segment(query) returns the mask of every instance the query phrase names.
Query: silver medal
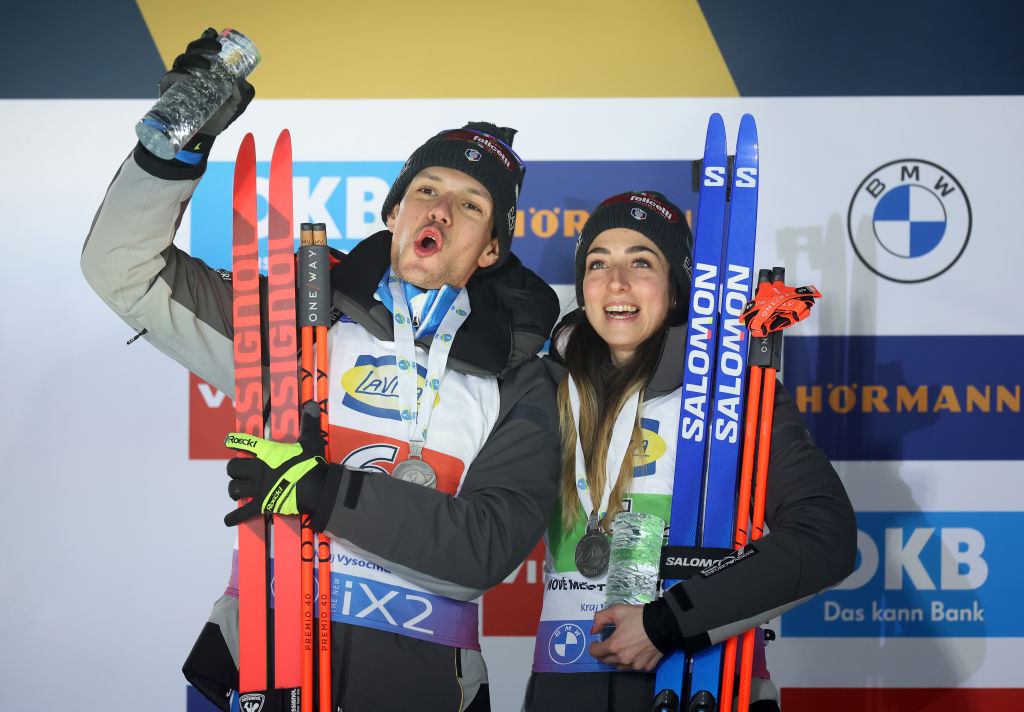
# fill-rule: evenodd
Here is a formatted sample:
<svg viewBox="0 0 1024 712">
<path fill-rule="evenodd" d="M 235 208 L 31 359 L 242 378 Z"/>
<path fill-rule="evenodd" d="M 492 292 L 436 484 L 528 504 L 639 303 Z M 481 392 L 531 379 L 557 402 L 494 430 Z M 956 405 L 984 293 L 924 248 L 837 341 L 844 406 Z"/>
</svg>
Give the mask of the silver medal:
<svg viewBox="0 0 1024 712">
<path fill-rule="evenodd" d="M 435 488 L 437 480 L 435 472 L 429 464 L 420 458 L 410 458 L 397 464 L 393 470 L 392 475 L 396 478 L 424 486 Z"/>
<path fill-rule="evenodd" d="M 599 528 L 596 515 L 592 515 L 587 527 L 587 531 L 579 541 L 575 550 L 574 559 L 576 567 L 580 574 L 587 578 L 599 578 L 607 572 L 609 566 L 611 546 L 607 536 Z"/>
</svg>

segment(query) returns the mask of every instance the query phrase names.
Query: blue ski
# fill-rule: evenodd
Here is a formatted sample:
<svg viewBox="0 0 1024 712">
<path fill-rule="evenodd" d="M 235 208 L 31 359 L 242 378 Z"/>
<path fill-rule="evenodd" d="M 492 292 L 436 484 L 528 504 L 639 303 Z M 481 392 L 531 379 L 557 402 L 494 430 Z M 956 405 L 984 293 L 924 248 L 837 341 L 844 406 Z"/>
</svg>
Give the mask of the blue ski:
<svg viewBox="0 0 1024 712">
<path fill-rule="evenodd" d="M 726 153 L 724 123 L 716 113 L 709 122 L 696 220 L 693 284 L 691 288 L 689 322 L 668 546 L 694 547 L 695 559 L 715 550 L 728 550 L 732 543 L 746 373 L 747 347 L 739 316 L 751 293 L 756 226 L 758 155 L 756 127 L 752 115 L 746 114 L 741 119 L 734 165 L 727 231 L 723 231 L 726 184 Z M 657 672 L 655 710 L 677 710 L 681 699 L 687 712 L 714 710 L 719 690 L 722 646 L 718 644 L 697 654 L 690 660 L 680 651 L 663 661 Z M 666 588 L 678 581 L 665 580 Z"/>
<path fill-rule="evenodd" d="M 695 221 L 693 272 L 690 292 L 684 378 L 683 382 L 668 542 L 669 546 L 694 547 L 697 542 L 697 514 L 699 510 L 706 448 L 706 422 L 712 391 L 713 365 L 715 361 L 718 298 L 727 184 L 727 152 L 725 126 L 721 115 L 715 113 L 709 118 Z M 656 676 L 656 710 L 676 712 L 684 693 L 687 659 L 681 650 L 661 661 Z M 665 589 L 679 580 L 665 580 Z"/>
</svg>

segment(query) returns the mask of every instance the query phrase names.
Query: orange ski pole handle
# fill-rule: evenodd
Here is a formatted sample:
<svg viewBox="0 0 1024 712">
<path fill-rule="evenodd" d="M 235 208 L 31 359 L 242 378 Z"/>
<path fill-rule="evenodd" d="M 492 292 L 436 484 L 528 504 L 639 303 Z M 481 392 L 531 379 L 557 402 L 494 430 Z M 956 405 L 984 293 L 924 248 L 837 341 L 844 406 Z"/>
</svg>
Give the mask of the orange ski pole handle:
<svg viewBox="0 0 1024 712">
<path fill-rule="evenodd" d="M 784 329 L 807 316 L 816 299 L 820 299 L 821 295 L 814 286 L 805 286 L 793 288 L 785 285 L 783 279 L 767 282 L 759 282 L 754 298 L 746 303 L 742 310 L 739 318 L 755 337 L 762 337 L 770 332 Z"/>
<path fill-rule="evenodd" d="M 317 543 L 319 599 L 318 603 L 319 621 L 318 630 L 319 652 L 319 712 L 330 712 L 332 700 L 331 681 L 332 660 L 331 653 L 331 564 L 330 537 L 320 532 Z M 329 422 L 329 394 L 327 332 L 331 314 L 329 278 L 325 287 L 320 293 L 321 306 L 326 316 L 316 327 L 316 396 L 321 412 L 321 430 L 325 445 L 325 459 L 330 463 Z M 313 228 L 313 244 L 323 256 L 325 276 L 329 274 L 329 250 L 327 246 L 326 227 L 325 223 L 314 223 Z"/>
</svg>

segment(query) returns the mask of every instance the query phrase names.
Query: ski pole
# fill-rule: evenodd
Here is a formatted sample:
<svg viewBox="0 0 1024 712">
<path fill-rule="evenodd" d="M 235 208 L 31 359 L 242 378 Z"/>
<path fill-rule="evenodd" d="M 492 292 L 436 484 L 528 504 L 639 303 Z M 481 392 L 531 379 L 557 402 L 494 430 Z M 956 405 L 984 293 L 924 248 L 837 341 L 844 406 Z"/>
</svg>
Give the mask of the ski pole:
<svg viewBox="0 0 1024 712">
<path fill-rule="evenodd" d="M 331 712 L 331 674 L 332 668 L 331 645 L 331 566 L 330 537 L 325 533 L 318 533 L 319 638 L 319 655 L 320 675 L 319 680 L 320 712 Z M 316 390 L 321 412 L 321 429 L 324 440 L 326 462 L 330 462 L 329 413 L 327 334 L 331 311 L 329 279 L 325 279 L 325 284 L 319 295 L 321 312 L 324 317 L 316 326 L 317 369 Z M 313 244 L 322 256 L 322 269 L 325 276 L 329 273 L 330 259 L 326 236 L 326 224 L 316 222 L 313 227 Z"/>
<path fill-rule="evenodd" d="M 763 378 L 756 461 L 756 478 L 754 486 L 754 504 L 749 541 L 760 539 L 763 535 L 768 465 L 769 461 L 776 375 L 781 366 L 782 330 L 770 332 L 765 338 L 766 343 L 761 346 L 762 356 L 768 362 L 760 361 L 763 366 Z M 744 632 L 741 662 L 738 709 L 745 710 L 749 705 L 754 643 L 754 629 Z M 772 283 L 780 286 L 784 284 L 785 270 L 781 267 L 775 267 L 772 273 Z"/>
<path fill-rule="evenodd" d="M 736 520 L 736 529 L 733 548 L 738 551 L 748 543 L 752 492 L 753 486 L 755 453 L 759 428 L 758 419 L 761 407 L 762 383 L 763 378 L 761 360 L 766 338 L 750 342 L 748 360 L 750 364 L 750 370 L 746 408 Z M 720 700 L 720 712 L 731 712 L 733 697 L 735 666 L 737 655 L 737 636 L 727 640 L 724 648 Z M 771 281 L 771 270 L 759 270 L 758 285 Z M 745 709 L 740 705 L 739 710 Z"/>
<path fill-rule="evenodd" d="M 324 223 L 302 223 L 300 238 L 299 269 L 302 281 L 300 289 L 302 348 L 301 370 L 303 403 L 316 398 L 321 412 L 321 431 L 325 445 L 325 459 L 330 462 L 329 445 L 327 355 L 327 329 L 330 319 L 330 301 L 328 277 L 329 257 Z M 319 677 L 318 681 L 319 711 L 330 711 L 331 699 L 330 602 L 330 538 L 321 533 L 316 543 L 318 599 L 317 638 Z M 313 656 L 314 538 L 309 515 L 303 515 L 303 600 L 306 607 L 304 622 L 307 632 L 304 650 L 304 677 L 312 685 Z M 304 704 L 303 712 L 313 709 Z"/>
<path fill-rule="evenodd" d="M 301 545 L 302 549 L 301 586 L 303 643 L 302 678 L 303 693 L 301 703 L 301 712 L 311 712 L 312 708 L 312 692 L 314 681 L 313 633 L 314 609 L 313 569 L 314 553 L 313 533 L 310 527 L 310 515 L 301 515 Z M 310 286 L 308 246 L 312 244 L 312 223 L 302 223 L 300 227 L 299 276 L 301 351 L 301 399 L 303 403 L 313 399 L 315 356 L 313 348 L 313 337 L 314 327 L 307 325 L 309 307 L 308 303 Z"/>
</svg>

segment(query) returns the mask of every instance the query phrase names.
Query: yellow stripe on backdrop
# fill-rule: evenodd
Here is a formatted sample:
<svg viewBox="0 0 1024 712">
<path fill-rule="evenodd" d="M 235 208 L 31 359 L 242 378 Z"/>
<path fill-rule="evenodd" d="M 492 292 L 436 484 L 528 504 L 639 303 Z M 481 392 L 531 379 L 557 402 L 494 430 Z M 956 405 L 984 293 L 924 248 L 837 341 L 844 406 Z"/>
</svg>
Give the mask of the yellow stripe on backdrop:
<svg viewBox="0 0 1024 712">
<path fill-rule="evenodd" d="M 586 1 L 524 0 L 497 3 L 484 0 L 442 0 L 426 3 L 409 0 L 293 0 L 289 2 L 238 0 L 211 3 L 207 0 L 137 0 L 163 61 L 168 65 L 206 26 L 233 27 L 253 38 L 264 59 L 251 78 L 262 98 L 484 98 L 507 97 L 737 97 L 737 89 L 696 0 L 590 0 Z"/>
</svg>

